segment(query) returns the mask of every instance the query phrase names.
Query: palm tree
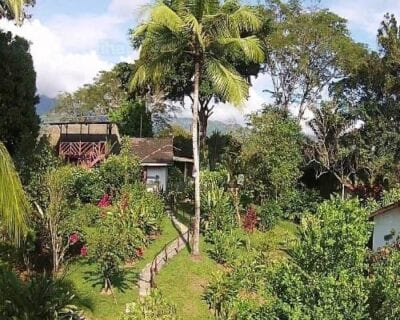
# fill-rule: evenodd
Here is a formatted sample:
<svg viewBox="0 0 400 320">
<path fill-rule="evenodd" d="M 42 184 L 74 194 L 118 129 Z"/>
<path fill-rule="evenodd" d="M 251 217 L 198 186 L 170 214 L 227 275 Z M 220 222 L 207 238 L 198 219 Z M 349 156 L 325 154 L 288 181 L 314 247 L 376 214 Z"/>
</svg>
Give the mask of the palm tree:
<svg viewBox="0 0 400 320">
<path fill-rule="evenodd" d="M 26 198 L 18 175 L 14 167 L 13 162 L 4 145 L 0 141 L 0 222 L 3 223 L 10 236 L 14 238 L 16 243 L 19 244 L 21 237 L 26 231 L 26 214 L 29 208 L 28 202 Z"/>
<path fill-rule="evenodd" d="M 11 17 L 15 20 L 17 24 L 21 24 L 23 20 L 24 16 L 24 12 L 23 10 L 24 6 L 33 2 L 30 0 L 0 0 L 0 19 L 5 14 L 8 18 L 12 18 Z"/>
<path fill-rule="evenodd" d="M 246 57 L 249 61 L 260 62 L 264 59 L 263 52 L 259 40 L 252 34 L 261 28 L 261 22 L 255 10 L 248 6 L 242 6 L 238 1 L 229 0 L 222 3 L 218 0 L 172 0 L 164 2 L 160 1 L 151 7 L 148 18 L 136 30 L 133 34 L 133 39 L 141 42 L 139 59 L 136 63 L 137 68 L 133 76 L 131 84 L 133 88 L 144 87 L 151 83 L 162 87 L 164 78 L 168 75 L 171 67 L 180 61 L 189 61 L 193 64 L 192 80 L 193 84 L 192 101 L 192 127 L 195 188 L 195 216 L 192 255 L 199 255 L 200 205 L 200 169 L 199 156 L 198 111 L 200 106 L 199 95 L 202 75 L 206 75 L 210 80 L 214 90 L 225 100 L 236 105 L 241 104 L 248 96 L 249 83 L 243 78 L 229 61 L 228 57 L 239 55 Z"/>
</svg>

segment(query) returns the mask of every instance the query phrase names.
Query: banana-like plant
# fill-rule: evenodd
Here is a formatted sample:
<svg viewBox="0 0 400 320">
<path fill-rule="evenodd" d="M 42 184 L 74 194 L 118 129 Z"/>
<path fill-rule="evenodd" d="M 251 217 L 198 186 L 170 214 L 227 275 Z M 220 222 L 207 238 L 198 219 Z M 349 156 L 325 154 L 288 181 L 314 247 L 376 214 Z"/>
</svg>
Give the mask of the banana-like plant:
<svg viewBox="0 0 400 320">
<path fill-rule="evenodd" d="M 0 141 L 0 223 L 4 225 L 5 229 L 14 240 L 18 244 L 27 230 L 27 213 L 29 209 L 29 204 L 26 197 L 19 177 L 15 169 L 13 162 L 4 145 Z"/>
</svg>

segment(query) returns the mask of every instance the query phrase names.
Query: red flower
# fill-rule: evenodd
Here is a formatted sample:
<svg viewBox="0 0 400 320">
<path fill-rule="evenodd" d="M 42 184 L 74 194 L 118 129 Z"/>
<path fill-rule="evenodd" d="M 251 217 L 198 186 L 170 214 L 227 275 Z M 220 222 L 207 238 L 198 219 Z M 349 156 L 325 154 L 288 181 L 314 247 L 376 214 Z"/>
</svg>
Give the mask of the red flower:
<svg viewBox="0 0 400 320">
<path fill-rule="evenodd" d="M 108 194 L 104 194 L 98 204 L 98 207 L 103 208 L 110 206 L 111 202 L 110 204 L 110 196 Z"/>
<path fill-rule="evenodd" d="M 69 237 L 69 241 L 70 245 L 74 245 L 77 241 L 78 243 L 79 237 L 77 233 L 72 233 Z"/>
<path fill-rule="evenodd" d="M 85 256 L 87 256 L 88 252 L 88 250 L 86 246 L 84 246 L 86 245 L 82 246 L 80 251 L 80 255 L 84 257 Z"/>
<path fill-rule="evenodd" d="M 144 253 L 143 250 L 143 248 L 136 248 L 135 251 L 136 256 L 138 257 L 142 257 Z"/>
</svg>

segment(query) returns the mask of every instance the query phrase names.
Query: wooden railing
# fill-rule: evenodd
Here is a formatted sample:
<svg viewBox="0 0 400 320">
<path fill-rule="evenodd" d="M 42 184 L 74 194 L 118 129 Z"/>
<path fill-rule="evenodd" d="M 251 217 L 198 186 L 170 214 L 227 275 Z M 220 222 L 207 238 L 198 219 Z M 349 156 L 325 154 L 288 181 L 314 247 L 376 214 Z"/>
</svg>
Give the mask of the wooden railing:
<svg viewBox="0 0 400 320">
<path fill-rule="evenodd" d="M 65 159 L 77 162 L 77 164 L 86 166 L 90 168 L 105 158 L 107 153 L 107 144 L 104 140 L 100 142 L 60 142 L 59 149 L 59 155 Z"/>
<path fill-rule="evenodd" d="M 155 255 L 151 263 L 147 264 L 145 268 L 141 272 L 139 276 L 139 292 L 140 296 L 145 296 L 149 294 L 152 288 L 155 288 L 156 286 L 155 276 L 166 263 L 175 256 L 182 250 L 190 245 L 191 235 L 191 229 L 181 223 L 172 215 L 171 218 L 172 222 L 177 230 L 179 235 L 178 237 L 164 245 L 162 249 Z"/>
</svg>

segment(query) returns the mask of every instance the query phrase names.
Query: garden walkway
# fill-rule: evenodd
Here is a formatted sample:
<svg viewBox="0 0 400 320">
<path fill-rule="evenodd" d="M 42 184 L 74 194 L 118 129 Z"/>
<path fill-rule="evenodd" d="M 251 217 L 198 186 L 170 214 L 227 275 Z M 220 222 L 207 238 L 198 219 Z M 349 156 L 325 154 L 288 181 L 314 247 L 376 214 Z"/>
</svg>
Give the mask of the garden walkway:
<svg viewBox="0 0 400 320">
<path fill-rule="evenodd" d="M 146 296 L 150 294 L 151 289 L 156 287 L 155 280 L 155 276 L 168 261 L 189 245 L 190 234 L 189 229 L 186 225 L 182 224 L 174 215 L 170 214 L 172 222 L 176 228 L 179 234 L 179 237 L 164 246 L 164 247 L 156 256 L 151 263 L 147 264 L 140 274 L 138 283 L 139 291 L 139 296 Z"/>
</svg>

